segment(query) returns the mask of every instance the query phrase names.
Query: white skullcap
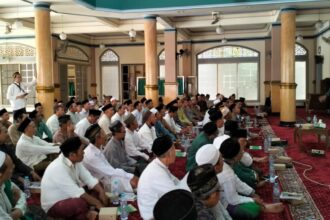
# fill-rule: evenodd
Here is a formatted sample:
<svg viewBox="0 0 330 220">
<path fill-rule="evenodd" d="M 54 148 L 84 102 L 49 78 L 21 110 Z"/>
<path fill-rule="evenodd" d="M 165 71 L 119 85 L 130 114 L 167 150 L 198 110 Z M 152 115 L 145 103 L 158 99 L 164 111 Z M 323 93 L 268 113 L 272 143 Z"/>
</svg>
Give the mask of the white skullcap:
<svg viewBox="0 0 330 220">
<path fill-rule="evenodd" d="M 223 135 L 222 135 L 218 137 L 215 138 L 213 144 L 219 151 L 221 145 L 226 139 L 230 138 L 230 136 L 225 134 Z"/>
<path fill-rule="evenodd" d="M 111 102 L 117 100 L 116 97 L 112 97 L 110 100 Z"/>
<path fill-rule="evenodd" d="M 94 105 L 96 103 L 92 100 L 90 100 L 89 103 L 90 105 Z"/>
<path fill-rule="evenodd" d="M 2 167 L 2 165 L 3 165 L 5 161 L 6 155 L 4 152 L 0 151 L 0 167 Z"/>
<path fill-rule="evenodd" d="M 154 114 L 158 113 L 158 110 L 156 108 L 152 108 L 151 110 L 150 108 L 150 112 L 152 112 Z"/>
<path fill-rule="evenodd" d="M 221 100 L 217 99 L 215 100 L 214 100 L 213 104 L 216 105 L 221 102 L 219 101 Z"/>
<path fill-rule="evenodd" d="M 221 111 L 224 118 L 230 111 L 228 107 L 224 107 L 222 109 L 221 107 Z"/>
<path fill-rule="evenodd" d="M 220 154 L 219 150 L 215 148 L 216 147 L 212 144 L 205 144 L 207 145 L 203 145 L 197 152 L 195 158 L 198 165 L 208 164 L 212 164 L 213 166 L 218 162 Z"/>
<path fill-rule="evenodd" d="M 252 165 L 253 161 L 253 159 L 249 153 L 245 152 L 244 152 L 240 161 L 244 166 L 249 167 Z"/>
</svg>

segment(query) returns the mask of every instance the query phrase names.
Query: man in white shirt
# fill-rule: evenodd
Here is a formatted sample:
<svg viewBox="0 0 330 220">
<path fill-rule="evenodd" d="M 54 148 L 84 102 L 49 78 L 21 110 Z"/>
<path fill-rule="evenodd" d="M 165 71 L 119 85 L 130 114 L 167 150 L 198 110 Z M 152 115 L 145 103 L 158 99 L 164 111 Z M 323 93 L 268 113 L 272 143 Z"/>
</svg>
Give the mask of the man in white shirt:
<svg viewBox="0 0 330 220">
<path fill-rule="evenodd" d="M 119 121 L 123 123 L 123 117 L 125 113 L 125 106 L 121 104 L 121 105 L 118 106 L 118 109 L 116 113 L 112 116 L 111 120 L 111 124 L 118 120 Z"/>
<path fill-rule="evenodd" d="M 108 198 L 105 194 L 104 190 L 96 178 L 93 177 L 85 167 L 81 163 L 84 156 L 83 146 L 78 136 L 68 139 L 60 146 L 62 154 L 48 166 L 41 182 L 41 206 L 48 216 L 55 218 L 74 219 L 92 219 L 96 217 L 97 213 L 89 211 L 89 206 L 94 206 L 97 210 L 108 205 Z M 85 191 L 84 186 L 86 186 L 95 192 L 95 196 Z"/>
<path fill-rule="evenodd" d="M 142 219 L 148 220 L 153 219 L 153 210 L 156 203 L 161 196 L 168 192 L 178 188 L 179 181 L 176 177 L 172 175 L 168 168 L 169 165 L 174 163 L 176 157 L 175 152 L 175 148 L 171 139 L 169 136 L 163 136 L 156 139 L 153 144 L 152 149 L 153 153 L 157 156 L 145 169 L 142 174 L 139 180 L 137 191 L 137 200 Z"/>
<path fill-rule="evenodd" d="M 36 81 L 34 80 L 28 83 L 21 83 L 22 81 L 22 77 L 20 73 L 16 71 L 13 75 L 14 81 L 8 88 L 7 93 L 7 98 L 10 102 L 12 109 L 12 110 L 14 114 L 17 110 L 22 109 L 26 112 L 26 97 L 28 94 L 27 89 L 28 89 L 33 86 L 36 85 Z"/>
<path fill-rule="evenodd" d="M 56 131 L 60 128 L 58 118 L 63 115 L 65 114 L 64 107 L 61 105 L 55 104 L 54 109 L 54 114 L 49 117 L 46 123 L 47 126 L 53 135 L 54 135 Z"/>
<path fill-rule="evenodd" d="M 100 110 L 90 109 L 89 111 L 89 115 L 85 118 L 78 122 L 75 127 L 75 130 L 74 130 L 77 135 L 86 139 L 85 136 L 86 130 L 92 125 L 96 123 L 101 113 L 101 111 Z M 89 141 L 87 140 L 86 140 L 87 142 Z"/>
<path fill-rule="evenodd" d="M 148 146 L 148 150 L 150 153 L 152 145 L 155 139 L 157 138 L 155 129 L 154 125 L 155 125 L 157 118 L 156 120 L 155 114 L 148 110 L 144 113 L 143 118 L 144 123 L 143 125 L 139 130 L 138 132 L 140 139 Z"/>
<path fill-rule="evenodd" d="M 102 107 L 103 114 L 101 116 L 98 122 L 99 125 L 108 137 L 112 136 L 111 135 L 111 132 L 109 128 L 111 123 L 111 117 L 113 116 L 114 112 L 114 111 L 113 107 L 111 103 L 108 104 Z"/>
<path fill-rule="evenodd" d="M 86 98 L 86 100 L 82 101 L 81 106 L 82 104 L 82 108 L 80 112 L 79 113 L 80 120 L 87 117 L 89 112 L 90 106 L 89 102 Z"/>
<path fill-rule="evenodd" d="M 83 161 L 83 165 L 90 171 L 92 175 L 102 182 L 106 189 L 110 190 L 111 183 L 113 179 L 118 179 L 120 183 L 120 192 L 132 192 L 137 186 L 138 181 L 138 177 L 137 177 L 130 173 L 125 172 L 123 169 L 113 168 L 109 163 L 103 154 L 102 149 L 106 142 L 106 136 L 104 132 L 98 124 L 94 124 L 87 129 L 85 137 L 90 140 L 90 144 L 86 147 L 84 151 L 85 153 Z"/>
<path fill-rule="evenodd" d="M 138 123 L 138 126 L 141 127 L 142 125 L 142 116 L 143 118 L 142 111 L 142 103 L 140 101 L 136 101 L 134 104 L 134 111 L 133 109 L 132 113 L 135 117 Z"/>
<path fill-rule="evenodd" d="M 181 129 L 182 130 L 180 126 L 179 125 L 175 123 L 174 118 L 176 116 L 178 109 L 178 107 L 174 106 L 170 106 L 166 115 L 165 115 L 164 119 L 166 122 L 170 127 L 172 132 L 176 134 L 181 133 Z"/>
<path fill-rule="evenodd" d="M 124 122 L 126 126 L 126 133 L 124 141 L 125 141 L 125 148 L 127 155 L 138 161 L 142 159 L 142 160 L 147 161 L 149 160 L 149 155 L 146 153 L 141 151 L 146 150 L 146 151 L 150 150 L 149 146 L 143 141 L 140 138 L 136 129 L 138 128 L 138 124 L 133 114 L 130 113 L 124 117 Z M 151 152 L 152 151 L 148 152 L 151 153 Z"/>
<path fill-rule="evenodd" d="M 77 112 L 77 107 L 76 103 L 71 100 L 72 101 L 69 101 L 66 105 L 67 110 L 67 114 L 70 115 L 72 123 L 75 125 L 80 121 L 79 114 Z"/>
<path fill-rule="evenodd" d="M 21 123 L 18 128 L 19 131 L 23 133 L 20 138 L 16 146 L 16 154 L 18 158 L 22 160 L 22 162 L 34 169 L 38 174 L 42 174 L 45 169 L 49 164 L 51 162 L 51 158 L 47 157 L 46 155 L 59 153 L 60 149 L 52 143 L 47 142 L 34 135 L 36 128 L 34 122 L 30 118 L 26 117 Z"/>
</svg>

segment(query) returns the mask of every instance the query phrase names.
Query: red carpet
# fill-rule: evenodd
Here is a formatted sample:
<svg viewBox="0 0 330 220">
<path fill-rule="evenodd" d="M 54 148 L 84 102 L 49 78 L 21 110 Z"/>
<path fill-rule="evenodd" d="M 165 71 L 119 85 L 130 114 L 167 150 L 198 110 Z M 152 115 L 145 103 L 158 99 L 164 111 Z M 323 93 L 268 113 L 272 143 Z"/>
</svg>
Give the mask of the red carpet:
<svg viewBox="0 0 330 220">
<path fill-rule="evenodd" d="M 328 149 L 326 157 L 314 157 L 305 153 L 300 151 L 297 144 L 293 143 L 293 132 L 294 128 L 287 128 L 278 126 L 279 124 L 279 117 L 269 117 L 269 122 L 277 136 L 283 139 L 288 140 L 288 146 L 286 149 L 288 155 L 294 159 L 292 160 L 302 163 L 307 164 L 312 166 L 312 170 L 306 172 L 306 176 L 311 179 L 326 185 L 330 185 L 330 162 L 328 159 L 330 156 L 330 152 Z M 313 199 L 318 208 L 325 219 L 330 219 L 330 211 L 329 207 L 330 201 L 330 186 L 327 187 L 318 185 L 304 178 L 303 173 L 307 167 L 299 164 L 294 164 L 295 167 L 299 175 Z M 311 135 L 307 135 L 306 138 L 304 135 L 303 141 L 304 145 L 311 149 L 320 147 L 315 136 Z M 304 119 L 306 115 L 304 109 L 297 109 L 297 120 Z M 330 120 L 329 116 L 321 114 L 317 116 L 322 119 L 326 124 L 329 129 L 330 124 Z"/>
</svg>

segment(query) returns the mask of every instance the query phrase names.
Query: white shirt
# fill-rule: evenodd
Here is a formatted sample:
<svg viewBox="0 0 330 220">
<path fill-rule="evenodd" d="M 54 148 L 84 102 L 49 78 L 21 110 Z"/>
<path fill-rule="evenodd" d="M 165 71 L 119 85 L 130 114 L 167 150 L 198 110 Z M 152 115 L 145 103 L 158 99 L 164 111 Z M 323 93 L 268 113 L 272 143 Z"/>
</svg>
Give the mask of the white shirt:
<svg viewBox="0 0 330 220">
<path fill-rule="evenodd" d="M 128 156 L 138 156 L 142 157 L 147 160 L 149 159 L 149 157 L 148 155 L 144 153 L 139 151 L 140 150 L 150 150 L 149 145 L 148 145 L 143 141 L 140 138 L 138 134 L 135 130 L 133 131 L 129 130 L 131 129 L 126 128 L 126 132 L 124 141 L 125 143 L 125 149 Z"/>
<path fill-rule="evenodd" d="M 102 128 L 106 135 L 112 134 L 111 133 L 111 132 L 109 128 L 110 126 L 111 121 L 106 114 L 103 113 L 101 117 L 99 118 L 98 123 L 101 128 Z"/>
<path fill-rule="evenodd" d="M 88 115 L 90 113 L 83 108 L 82 109 L 79 113 L 79 116 L 80 120 L 86 118 Z"/>
<path fill-rule="evenodd" d="M 226 163 L 224 163 L 223 167 L 223 171 L 217 175 L 220 185 L 224 192 L 220 194 L 221 203 L 222 203 L 225 208 L 227 208 L 228 204 L 234 205 L 243 204 L 241 203 L 255 202 L 252 198 L 248 196 L 254 193 L 254 190 L 249 186 L 245 183 L 240 180 L 234 172 L 232 168 Z"/>
<path fill-rule="evenodd" d="M 74 132 L 81 137 L 85 137 L 86 130 L 92 125 L 87 119 L 88 118 L 84 118 L 75 125 L 75 129 Z"/>
<path fill-rule="evenodd" d="M 204 116 L 202 123 L 202 127 L 203 126 L 212 120 L 209 119 L 209 117 L 210 116 L 208 112 L 208 111 L 207 111 Z"/>
<path fill-rule="evenodd" d="M 140 140 L 144 142 L 147 147 L 148 145 L 148 151 L 151 152 L 153 141 L 157 138 L 156 133 L 154 126 L 153 125 L 150 129 L 149 127 L 145 122 L 142 127 L 139 129 L 138 133 Z"/>
<path fill-rule="evenodd" d="M 9 100 L 13 111 L 16 110 L 21 109 L 26 107 L 26 97 L 24 98 L 18 98 L 16 97 L 25 94 L 29 88 L 37 84 L 35 80 L 30 81 L 32 82 L 26 83 L 20 83 L 21 90 L 18 85 L 19 84 L 13 83 L 8 86 L 7 93 L 7 99 Z"/>
<path fill-rule="evenodd" d="M 67 114 L 68 115 L 70 115 L 70 118 L 73 124 L 75 125 L 80 121 L 79 114 L 75 112 L 68 111 Z"/>
<path fill-rule="evenodd" d="M 139 127 L 142 126 L 142 120 L 143 116 L 142 118 L 143 114 L 142 116 L 142 111 L 139 111 L 136 109 L 132 111 L 132 113 L 135 117 L 138 123 Z"/>
<path fill-rule="evenodd" d="M 119 179 L 122 190 L 119 191 L 132 192 L 133 192 L 130 182 L 134 175 L 126 172 L 123 169 L 113 168 L 109 163 L 100 149 L 99 149 L 94 145 L 90 143 L 85 149 L 84 152 L 85 152 L 83 161 L 83 165 L 89 170 L 92 175 L 101 181 L 105 185 L 111 183 L 111 179 L 114 178 Z"/>
<path fill-rule="evenodd" d="M 161 196 L 168 192 L 178 188 L 179 180 L 171 174 L 168 168 L 157 158 L 156 158 L 146 167 L 141 176 L 139 180 L 137 191 L 137 199 L 138 205 L 140 212 L 142 218 L 146 220 L 153 219 L 153 210 L 156 203 Z"/>
<path fill-rule="evenodd" d="M 46 123 L 47 126 L 53 135 L 55 134 L 55 132 L 59 129 L 59 125 L 58 116 L 56 114 L 52 114 L 54 115 L 51 115 L 48 119 Z"/>
<path fill-rule="evenodd" d="M 118 120 L 123 123 L 123 117 L 118 114 L 118 112 L 117 112 L 112 116 L 111 120 L 111 124 Z"/>
<path fill-rule="evenodd" d="M 165 118 L 163 118 L 166 122 L 171 128 L 171 129 L 177 133 L 180 133 L 181 131 L 181 127 L 175 123 L 174 119 L 167 113 L 164 117 Z"/>
<path fill-rule="evenodd" d="M 35 165 L 47 158 L 47 154 L 55 153 L 59 153 L 60 151 L 59 147 L 54 145 L 53 143 L 49 143 L 43 140 L 36 136 L 33 136 L 32 138 L 28 136 L 23 133 L 17 143 L 16 148 L 16 156 L 24 163 L 32 168 Z"/>
<path fill-rule="evenodd" d="M 56 203 L 63 200 L 71 198 L 78 198 L 85 193 L 83 186 L 87 185 L 89 189 L 93 189 L 98 182 L 81 163 L 76 163 L 74 164 L 61 153 L 46 169 L 41 182 L 41 205 L 46 214 L 50 208 Z"/>
</svg>

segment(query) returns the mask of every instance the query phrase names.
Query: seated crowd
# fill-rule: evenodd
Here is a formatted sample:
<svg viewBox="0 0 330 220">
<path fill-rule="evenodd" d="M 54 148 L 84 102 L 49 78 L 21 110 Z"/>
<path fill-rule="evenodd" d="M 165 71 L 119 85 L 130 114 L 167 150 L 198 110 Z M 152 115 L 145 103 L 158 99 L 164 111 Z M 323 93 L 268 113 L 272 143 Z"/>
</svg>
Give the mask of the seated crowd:
<svg viewBox="0 0 330 220">
<path fill-rule="evenodd" d="M 214 102 L 208 100 L 209 96 L 199 95 L 192 97 L 186 95 L 182 98 L 178 98 L 165 105 L 160 98 L 158 107 L 153 105 L 153 100 L 144 98 L 135 101 L 129 100 L 121 103 L 114 97 L 105 96 L 102 104 L 97 103 L 96 98 L 80 102 L 73 97 L 65 104 L 56 101 L 54 105 L 54 114 L 46 120 L 43 115 L 43 109 L 40 103 L 35 104 L 35 110 L 27 114 L 24 109 L 14 111 L 12 123 L 6 109 L 0 110 L 0 213 L 1 219 L 19 219 L 25 215 L 26 207 L 26 199 L 23 192 L 24 186 L 24 179 L 27 175 L 34 181 L 41 181 L 41 206 L 47 215 L 54 218 L 71 219 L 97 219 L 98 210 L 110 205 L 106 192 L 111 191 L 113 180 L 118 181 L 120 192 L 137 192 L 137 202 L 141 217 L 145 219 L 183 219 L 187 220 L 202 219 L 257 219 L 261 212 L 279 213 L 284 209 L 282 203 L 265 203 L 261 197 L 256 194 L 256 188 L 264 186 L 263 175 L 257 164 L 267 162 L 266 158 L 255 158 L 245 151 L 253 135 L 241 127 L 244 117 L 248 115 L 244 98 L 237 100 L 234 95 L 227 98 L 218 93 Z M 176 149 L 187 150 L 186 175 L 180 180 L 171 173 L 169 166 L 175 163 Z M 187 139 L 192 140 L 191 146 L 186 146 Z"/>
</svg>

